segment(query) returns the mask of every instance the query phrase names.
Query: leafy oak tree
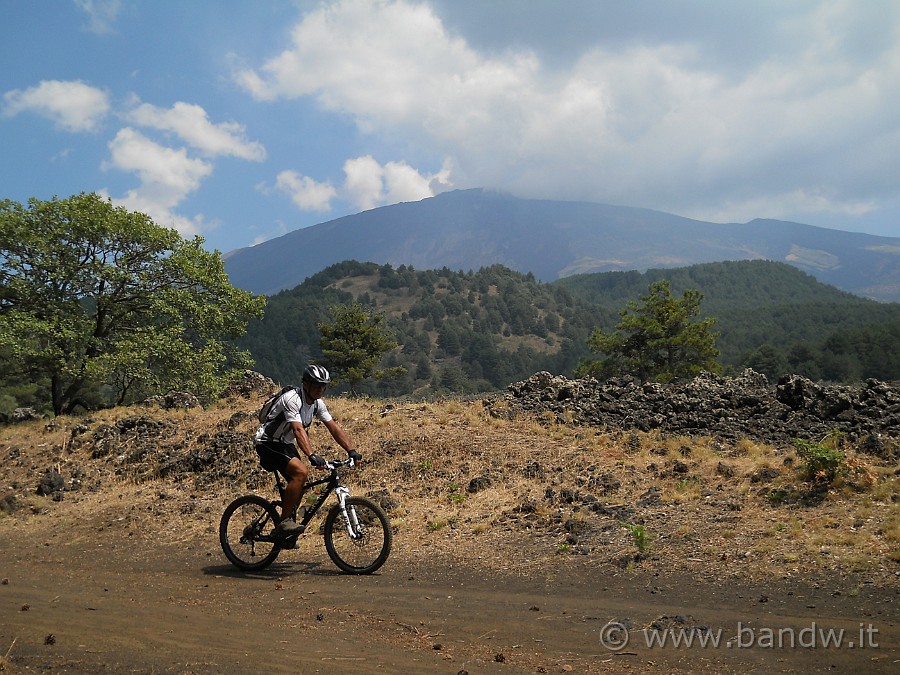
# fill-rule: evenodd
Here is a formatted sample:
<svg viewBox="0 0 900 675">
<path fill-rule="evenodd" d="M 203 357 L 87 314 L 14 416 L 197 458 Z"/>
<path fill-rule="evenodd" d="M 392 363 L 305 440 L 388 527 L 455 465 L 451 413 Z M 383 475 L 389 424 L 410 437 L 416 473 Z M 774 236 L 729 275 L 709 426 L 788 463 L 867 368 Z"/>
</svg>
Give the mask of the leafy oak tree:
<svg viewBox="0 0 900 675">
<path fill-rule="evenodd" d="M 216 394 L 235 371 L 250 366 L 249 355 L 234 348 L 232 341 L 243 333 L 250 318 L 261 316 L 266 300 L 230 286 L 220 254 L 203 250 L 201 237 L 185 240 L 174 230 L 157 226 L 147 215 L 117 207 L 95 194 L 82 194 L 63 199 L 29 200 L 27 207 L 9 200 L 0 201 L 0 357 L 10 382 L 23 376 L 43 384 L 54 414 L 69 413 L 77 407 L 93 408 L 108 403 L 125 403 L 175 388 L 206 397 Z"/>
<path fill-rule="evenodd" d="M 370 378 L 379 379 L 404 374 L 407 368 L 400 366 L 380 370 L 376 368 L 384 355 L 398 346 L 384 323 L 385 318 L 383 314 L 369 310 L 359 303 L 330 306 L 331 322 L 317 325 L 321 334 L 320 347 L 327 365 L 335 371 L 335 382 L 346 383 L 352 392 L 361 381 Z"/>
<path fill-rule="evenodd" d="M 620 313 L 621 319 L 614 332 L 608 334 L 596 328 L 587 340 L 592 353 L 604 354 L 605 358 L 582 363 L 578 369 L 578 374 L 605 377 L 621 374 L 634 374 L 642 380 L 670 381 L 677 378 L 694 376 L 703 370 L 718 372 L 720 367 L 716 360 L 720 352 L 714 344 L 718 335 L 712 329 L 716 319 L 692 321 L 699 313 L 702 294 L 695 290 L 686 290 L 680 300 L 673 297 L 667 279 L 650 284 L 648 295 L 641 297 L 641 303 L 632 300 Z"/>
</svg>

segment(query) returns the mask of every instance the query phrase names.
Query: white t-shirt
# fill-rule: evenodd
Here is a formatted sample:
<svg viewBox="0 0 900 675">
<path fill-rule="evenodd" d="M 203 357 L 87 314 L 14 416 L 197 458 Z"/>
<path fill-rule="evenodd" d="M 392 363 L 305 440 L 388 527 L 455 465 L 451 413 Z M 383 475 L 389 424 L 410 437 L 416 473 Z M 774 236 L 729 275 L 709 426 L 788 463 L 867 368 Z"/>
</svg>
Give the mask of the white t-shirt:
<svg viewBox="0 0 900 675">
<path fill-rule="evenodd" d="M 279 414 L 284 413 L 284 419 L 267 438 L 265 432 L 267 424 L 262 424 L 256 433 L 255 441 L 274 440 L 286 443 L 293 444 L 294 436 L 291 426 L 291 422 L 301 422 L 304 427 L 309 427 L 315 417 L 324 423 L 333 419 L 327 408 L 323 399 L 319 399 L 308 405 L 304 400 L 302 391 L 290 390 L 278 399 L 273 406 L 269 414 L 269 420 L 275 419 Z"/>
</svg>

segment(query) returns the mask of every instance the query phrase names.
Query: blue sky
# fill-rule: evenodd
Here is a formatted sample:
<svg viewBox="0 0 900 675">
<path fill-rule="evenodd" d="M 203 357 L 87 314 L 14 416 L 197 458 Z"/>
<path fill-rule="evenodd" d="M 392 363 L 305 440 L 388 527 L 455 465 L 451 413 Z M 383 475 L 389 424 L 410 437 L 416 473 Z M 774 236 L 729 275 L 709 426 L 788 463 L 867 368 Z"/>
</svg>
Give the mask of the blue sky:
<svg viewBox="0 0 900 675">
<path fill-rule="evenodd" d="M 202 235 L 209 248 L 227 252 L 310 225 L 385 204 L 417 200 L 450 189 L 485 187 L 533 198 L 581 200 L 650 208 L 716 222 L 744 222 L 761 216 L 900 238 L 900 4 L 894 0 L 755 0 L 741 3 L 716 0 L 252 0 L 0 0 L 0 197 L 21 202 L 96 191 L 187 236 Z"/>
</svg>

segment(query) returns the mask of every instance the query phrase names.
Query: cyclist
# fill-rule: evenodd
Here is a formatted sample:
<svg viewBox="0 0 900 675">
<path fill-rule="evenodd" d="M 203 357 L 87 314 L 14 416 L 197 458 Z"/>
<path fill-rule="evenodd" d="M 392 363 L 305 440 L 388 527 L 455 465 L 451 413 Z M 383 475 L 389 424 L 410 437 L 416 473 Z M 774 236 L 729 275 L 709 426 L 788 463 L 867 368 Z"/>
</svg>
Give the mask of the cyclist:
<svg viewBox="0 0 900 675">
<path fill-rule="evenodd" d="M 287 536 L 302 532 L 303 527 L 292 518 L 295 509 L 299 504 L 308 474 L 308 469 L 297 453 L 297 446 L 313 466 L 320 468 L 326 466 L 326 461 L 314 452 L 307 430 L 315 417 L 324 424 L 335 441 L 357 462 L 362 459 L 360 454 L 354 449 L 342 427 L 331 416 L 322 397 L 326 387 L 331 381 L 330 374 L 323 366 L 309 365 L 304 369 L 300 388 L 289 389 L 273 405 L 266 421 L 259 428 L 255 436 L 256 448 L 262 467 L 269 471 L 278 470 L 287 480 L 282 507 L 282 517 L 275 529 L 276 535 Z"/>
</svg>

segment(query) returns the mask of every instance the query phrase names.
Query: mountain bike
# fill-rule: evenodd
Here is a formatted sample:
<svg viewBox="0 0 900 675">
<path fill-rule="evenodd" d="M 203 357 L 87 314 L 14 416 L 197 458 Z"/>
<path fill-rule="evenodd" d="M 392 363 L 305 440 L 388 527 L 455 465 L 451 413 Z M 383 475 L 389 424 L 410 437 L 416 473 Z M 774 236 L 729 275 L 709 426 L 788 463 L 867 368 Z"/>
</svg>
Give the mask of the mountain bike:
<svg viewBox="0 0 900 675">
<path fill-rule="evenodd" d="M 326 462 L 325 468 L 330 470 L 330 476 L 306 483 L 301 504 L 320 487 L 317 498 L 311 505 L 299 509 L 292 515 L 304 529 L 299 533 L 285 536 L 274 533 L 286 485 L 278 471 L 274 471 L 276 489 L 281 500 L 273 501 L 256 494 L 249 494 L 238 497 L 228 505 L 222 515 L 219 527 L 219 537 L 222 548 L 229 561 L 241 570 L 250 571 L 261 570 L 273 563 L 283 549 L 293 549 L 311 521 L 333 492 L 338 502 L 329 509 L 321 529 L 327 553 L 336 566 L 344 572 L 351 574 L 371 574 L 380 568 L 388 558 L 392 544 L 392 531 L 387 516 L 379 506 L 367 498 L 351 496 L 348 488 L 342 484 L 338 469 L 354 467 L 354 459 L 334 460 Z"/>
</svg>

